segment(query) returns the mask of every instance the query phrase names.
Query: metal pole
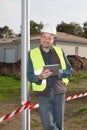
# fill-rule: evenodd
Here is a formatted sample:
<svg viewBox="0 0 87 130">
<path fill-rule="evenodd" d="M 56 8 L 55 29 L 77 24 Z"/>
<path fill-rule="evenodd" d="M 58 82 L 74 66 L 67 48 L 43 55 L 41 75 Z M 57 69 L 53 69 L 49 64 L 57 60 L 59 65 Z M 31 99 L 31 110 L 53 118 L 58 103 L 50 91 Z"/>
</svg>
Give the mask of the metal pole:
<svg viewBox="0 0 87 130">
<path fill-rule="evenodd" d="M 21 13 L 22 21 L 22 30 L 21 35 L 22 33 L 21 50 L 21 85 L 22 83 L 21 90 L 21 104 L 24 104 L 29 98 L 28 84 L 27 79 L 27 60 L 28 46 L 28 39 L 29 41 L 28 32 L 28 28 L 29 30 L 28 23 L 28 0 L 22 0 L 22 15 Z M 22 125 L 21 129 L 24 130 L 29 130 L 29 115 L 28 110 L 24 110 L 22 113 Z"/>
</svg>

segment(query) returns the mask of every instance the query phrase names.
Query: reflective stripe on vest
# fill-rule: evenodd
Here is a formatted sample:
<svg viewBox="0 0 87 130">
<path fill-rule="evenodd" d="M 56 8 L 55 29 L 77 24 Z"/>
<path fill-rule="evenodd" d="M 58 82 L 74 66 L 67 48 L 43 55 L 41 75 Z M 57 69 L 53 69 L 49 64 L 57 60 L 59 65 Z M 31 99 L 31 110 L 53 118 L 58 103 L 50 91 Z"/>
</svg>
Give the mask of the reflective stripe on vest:
<svg viewBox="0 0 87 130">
<path fill-rule="evenodd" d="M 38 46 L 37 48 L 35 48 L 30 51 L 30 55 L 33 65 L 35 75 L 39 75 L 43 69 L 43 67 L 45 64 L 43 58 L 41 54 L 41 52 Z M 62 70 L 66 69 L 66 65 L 64 60 L 63 55 L 61 48 L 59 48 L 55 46 L 52 47 L 55 49 L 55 50 L 60 60 L 61 65 L 62 69 Z M 32 89 L 30 90 L 37 91 L 43 91 L 46 87 L 46 82 L 45 78 L 42 82 L 42 84 L 40 85 L 33 83 L 31 85 Z M 62 79 L 65 84 L 67 85 L 68 83 L 68 79 L 66 78 L 64 78 Z"/>
<path fill-rule="evenodd" d="M 38 47 L 36 48 L 31 50 L 30 52 L 30 56 L 33 64 L 34 72 L 35 75 L 40 75 L 41 71 L 42 73 L 43 67 L 45 64 L 42 56 L 41 53 L 40 49 Z M 42 80 L 42 81 L 41 85 L 40 85 L 33 83 L 32 83 L 30 87 L 32 87 L 30 89 L 34 91 L 43 91 L 46 87 L 46 79 Z"/>
<path fill-rule="evenodd" d="M 63 57 L 63 53 L 61 49 L 61 48 L 54 46 L 52 47 L 54 48 L 56 52 L 59 57 L 61 65 L 61 69 L 64 70 L 66 69 L 66 66 L 65 61 Z M 69 82 L 68 78 L 62 78 L 62 80 L 67 86 Z"/>
</svg>

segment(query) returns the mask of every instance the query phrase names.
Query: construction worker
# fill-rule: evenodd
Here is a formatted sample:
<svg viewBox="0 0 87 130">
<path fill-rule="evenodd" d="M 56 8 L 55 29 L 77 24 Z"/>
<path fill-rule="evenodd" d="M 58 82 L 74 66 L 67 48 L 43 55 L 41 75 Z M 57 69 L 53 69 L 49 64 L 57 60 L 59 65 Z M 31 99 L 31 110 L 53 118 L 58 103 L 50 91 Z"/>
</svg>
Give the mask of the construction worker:
<svg viewBox="0 0 87 130">
<path fill-rule="evenodd" d="M 56 36 L 56 27 L 50 24 L 45 24 L 47 25 L 44 25 L 41 31 L 41 37 L 40 42 L 41 42 L 40 46 L 33 49 L 29 51 L 28 65 L 27 76 L 30 83 L 30 89 L 32 89 L 38 97 L 39 103 L 40 115 L 42 123 L 44 130 L 64 130 L 64 114 L 65 100 L 64 102 L 66 90 L 66 85 L 67 85 L 69 80 L 68 79 L 72 74 L 71 70 L 71 66 L 69 62 L 62 49 L 58 47 L 53 45 L 55 36 Z M 58 72 L 58 75 L 52 75 L 53 73 L 52 71 L 48 69 L 44 70 L 43 67 L 45 65 L 53 65 L 55 64 L 59 64 L 60 66 L 60 68 Z"/>
</svg>

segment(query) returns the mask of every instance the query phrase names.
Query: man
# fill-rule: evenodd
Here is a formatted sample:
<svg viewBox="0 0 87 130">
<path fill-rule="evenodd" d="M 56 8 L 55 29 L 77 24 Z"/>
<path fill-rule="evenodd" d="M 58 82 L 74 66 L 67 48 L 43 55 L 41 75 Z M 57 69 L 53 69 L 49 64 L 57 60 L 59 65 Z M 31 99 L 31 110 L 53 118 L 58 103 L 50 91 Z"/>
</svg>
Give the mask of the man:
<svg viewBox="0 0 87 130">
<path fill-rule="evenodd" d="M 68 83 L 68 78 L 72 75 L 71 72 L 71 66 L 69 62 L 61 48 L 54 46 L 53 46 L 55 35 L 56 37 L 56 28 L 53 26 L 49 24 L 45 24 L 47 25 L 44 25 L 42 30 L 41 31 L 41 42 L 40 46 L 31 50 L 30 51 L 28 61 L 28 79 L 30 82 L 30 86 L 33 91 L 36 91 L 37 97 L 38 95 L 39 103 L 40 115 L 44 130 L 64 130 L 64 107 L 65 103 L 64 98 L 65 98 L 66 86 Z M 60 65 L 60 69 L 59 70 L 58 75 L 52 76 L 53 72 L 50 72 L 52 71 L 48 69 L 44 70 L 43 67 L 45 65 L 52 65 L 54 64 L 58 64 Z"/>
</svg>

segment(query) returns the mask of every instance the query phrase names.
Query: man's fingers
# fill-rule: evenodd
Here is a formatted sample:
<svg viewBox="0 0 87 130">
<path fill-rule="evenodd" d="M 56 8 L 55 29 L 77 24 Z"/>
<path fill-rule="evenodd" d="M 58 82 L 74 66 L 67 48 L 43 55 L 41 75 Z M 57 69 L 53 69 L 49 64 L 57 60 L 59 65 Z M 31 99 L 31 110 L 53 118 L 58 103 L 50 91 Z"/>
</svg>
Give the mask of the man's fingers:
<svg viewBox="0 0 87 130">
<path fill-rule="evenodd" d="M 49 69 L 45 70 L 44 70 L 42 74 L 44 78 L 47 78 L 52 75 L 53 71 L 52 73 Z"/>
</svg>

